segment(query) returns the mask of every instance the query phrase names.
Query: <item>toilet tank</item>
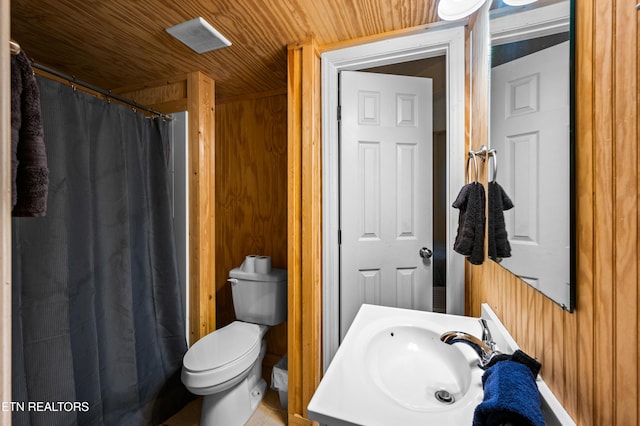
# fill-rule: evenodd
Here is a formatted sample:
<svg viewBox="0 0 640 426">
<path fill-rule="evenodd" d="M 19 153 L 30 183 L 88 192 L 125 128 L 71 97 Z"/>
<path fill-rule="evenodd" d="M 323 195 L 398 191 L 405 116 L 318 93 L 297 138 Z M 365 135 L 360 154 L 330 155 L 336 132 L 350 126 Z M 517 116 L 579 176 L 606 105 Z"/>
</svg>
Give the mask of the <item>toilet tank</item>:
<svg viewBox="0 0 640 426">
<path fill-rule="evenodd" d="M 277 325 L 287 319 L 287 270 L 283 269 L 271 268 L 270 263 L 270 258 L 254 256 L 248 256 L 240 267 L 232 269 L 229 274 L 229 281 L 231 282 L 234 307 L 237 320 L 266 325 Z"/>
</svg>

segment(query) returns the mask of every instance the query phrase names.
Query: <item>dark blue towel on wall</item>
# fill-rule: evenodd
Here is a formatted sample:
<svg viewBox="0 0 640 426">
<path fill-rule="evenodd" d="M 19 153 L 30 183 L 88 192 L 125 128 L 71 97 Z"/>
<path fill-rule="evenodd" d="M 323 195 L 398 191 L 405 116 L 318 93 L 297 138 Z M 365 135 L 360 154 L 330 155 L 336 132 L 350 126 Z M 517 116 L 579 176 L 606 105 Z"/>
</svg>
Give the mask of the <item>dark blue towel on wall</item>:
<svg viewBox="0 0 640 426">
<path fill-rule="evenodd" d="M 510 424 L 516 426 L 544 426 L 545 422 L 542 414 L 540 397 L 533 373 L 529 367 L 517 361 L 504 360 L 497 363 L 489 368 L 483 375 L 482 379 L 484 391 L 484 400 L 475 409 L 473 426 L 494 426 Z"/>
</svg>

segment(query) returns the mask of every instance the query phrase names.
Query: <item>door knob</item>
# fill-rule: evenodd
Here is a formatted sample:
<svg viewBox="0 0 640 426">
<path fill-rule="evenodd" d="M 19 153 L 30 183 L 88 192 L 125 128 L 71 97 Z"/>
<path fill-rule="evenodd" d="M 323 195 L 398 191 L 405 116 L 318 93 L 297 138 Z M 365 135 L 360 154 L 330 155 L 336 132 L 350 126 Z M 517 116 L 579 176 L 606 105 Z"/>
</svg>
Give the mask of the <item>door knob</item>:
<svg viewBox="0 0 640 426">
<path fill-rule="evenodd" d="M 419 253 L 420 257 L 424 259 L 428 259 L 432 257 L 433 253 L 430 249 L 426 247 L 422 247 L 419 251 Z"/>
</svg>

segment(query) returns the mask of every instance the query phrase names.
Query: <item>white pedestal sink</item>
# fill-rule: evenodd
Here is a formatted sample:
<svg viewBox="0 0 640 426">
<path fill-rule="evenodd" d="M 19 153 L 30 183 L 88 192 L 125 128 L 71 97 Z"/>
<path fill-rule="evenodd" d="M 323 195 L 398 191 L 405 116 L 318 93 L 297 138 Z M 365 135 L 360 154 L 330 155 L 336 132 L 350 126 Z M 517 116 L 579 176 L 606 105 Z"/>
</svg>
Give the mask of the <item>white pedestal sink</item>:
<svg viewBox="0 0 640 426">
<path fill-rule="evenodd" d="M 480 335 L 481 329 L 477 318 L 466 317 L 363 304 L 308 406 L 309 418 L 330 425 L 365 425 L 370 426 L 443 424 L 452 425 L 471 425 L 475 408 L 483 399 L 481 380 L 483 371 L 477 366 L 478 358 L 475 352 L 465 345 L 448 345 L 441 342 L 440 334 L 454 330 Z"/>
<path fill-rule="evenodd" d="M 460 344 L 448 345 L 440 341 L 441 334 L 450 331 L 462 331 L 480 337 L 482 329 L 476 318 L 363 304 L 308 406 L 308 418 L 332 426 L 447 425 L 472 425 L 475 407 L 484 399 L 481 378 L 484 371 L 478 367 L 478 356 L 469 346 Z M 542 409 L 547 425 L 570 425 L 574 424 L 543 381 L 539 377 L 537 381 L 542 400 Z M 497 345 L 496 349 L 509 354 L 517 349 L 517 345 L 488 306 L 483 304 L 483 318 L 487 319 L 490 330 Z"/>
</svg>

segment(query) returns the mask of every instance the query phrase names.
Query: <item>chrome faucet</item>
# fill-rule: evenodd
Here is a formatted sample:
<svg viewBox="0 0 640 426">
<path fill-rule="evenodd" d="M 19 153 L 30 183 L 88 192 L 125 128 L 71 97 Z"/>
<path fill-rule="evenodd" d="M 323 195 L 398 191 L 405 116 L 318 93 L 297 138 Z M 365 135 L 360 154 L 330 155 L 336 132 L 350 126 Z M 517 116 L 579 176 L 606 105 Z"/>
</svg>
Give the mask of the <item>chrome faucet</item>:
<svg viewBox="0 0 640 426">
<path fill-rule="evenodd" d="M 464 343 L 468 345 L 478 354 L 479 358 L 478 365 L 484 369 L 495 355 L 501 354 L 501 352 L 495 350 L 495 341 L 494 343 L 485 319 L 479 319 L 482 329 L 482 340 L 466 332 L 454 331 L 443 333 L 440 338 L 442 342 L 451 345 L 455 343 Z"/>
</svg>

